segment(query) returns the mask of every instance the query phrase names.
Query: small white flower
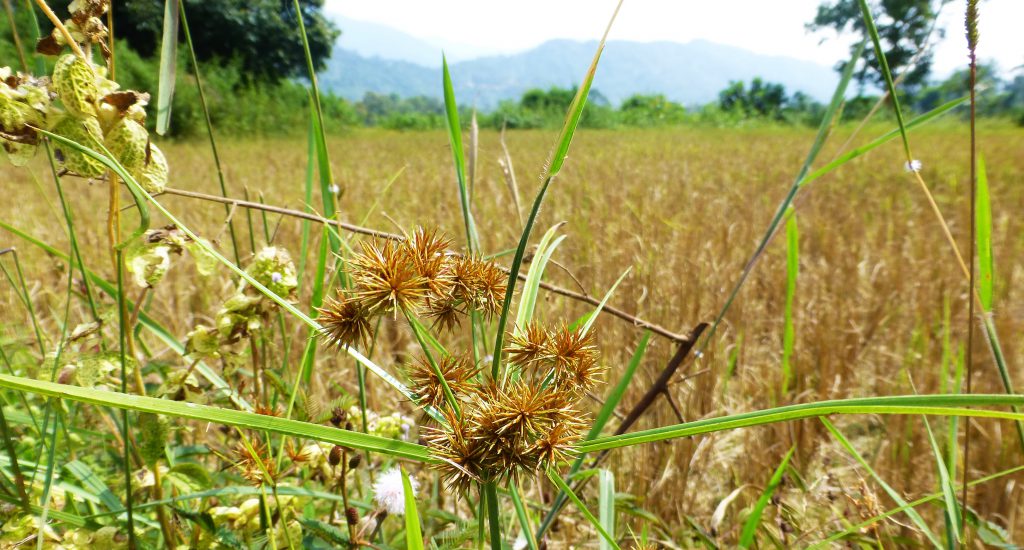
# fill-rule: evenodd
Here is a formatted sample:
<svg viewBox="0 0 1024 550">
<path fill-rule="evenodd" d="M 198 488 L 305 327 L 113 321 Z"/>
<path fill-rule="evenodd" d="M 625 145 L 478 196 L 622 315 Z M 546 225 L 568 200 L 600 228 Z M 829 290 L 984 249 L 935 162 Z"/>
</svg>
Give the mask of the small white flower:
<svg viewBox="0 0 1024 550">
<path fill-rule="evenodd" d="M 383 474 L 373 483 L 374 497 L 377 505 L 393 515 L 404 515 L 405 509 L 404 491 L 402 473 L 398 467 L 394 467 Z M 415 478 L 409 477 L 413 496 L 415 496 L 419 483 Z"/>
<path fill-rule="evenodd" d="M 922 169 L 922 164 L 920 160 L 915 159 L 908 161 L 905 165 L 905 170 L 908 172 L 918 172 Z"/>
<path fill-rule="evenodd" d="M 513 550 L 524 550 L 527 546 L 527 541 L 522 531 L 520 531 L 515 540 L 512 546 Z"/>
<path fill-rule="evenodd" d="M 283 276 L 278 272 L 272 272 L 271 277 L 272 282 L 277 283 L 279 283 L 283 278 Z"/>
<path fill-rule="evenodd" d="M 330 184 L 329 189 L 330 193 L 334 194 L 338 194 L 340 191 L 340 187 L 336 184 Z"/>
</svg>

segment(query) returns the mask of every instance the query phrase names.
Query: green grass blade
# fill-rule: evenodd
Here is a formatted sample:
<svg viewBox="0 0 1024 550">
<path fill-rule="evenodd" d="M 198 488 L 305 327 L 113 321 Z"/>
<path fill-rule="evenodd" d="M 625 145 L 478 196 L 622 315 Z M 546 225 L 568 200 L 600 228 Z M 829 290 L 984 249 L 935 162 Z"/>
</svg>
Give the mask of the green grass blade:
<svg viewBox="0 0 1024 550">
<path fill-rule="evenodd" d="M 406 542 L 408 550 L 423 550 L 424 546 L 419 514 L 417 508 L 415 497 L 408 474 L 403 467 L 401 473 L 403 483 Z"/>
<path fill-rule="evenodd" d="M 611 471 L 603 468 L 599 472 L 599 521 L 610 539 L 615 540 L 615 505 L 616 499 L 615 494 L 614 477 Z M 602 538 L 599 542 L 599 546 L 600 550 L 610 550 L 611 547 L 606 539 Z"/>
<path fill-rule="evenodd" d="M 991 312 L 993 307 L 994 265 L 992 243 L 992 220 L 988 181 L 983 157 L 979 155 L 977 162 L 976 217 L 976 243 L 978 259 L 978 277 L 979 293 L 982 306 L 986 312 Z"/>
<path fill-rule="evenodd" d="M 522 500 L 517 482 L 512 483 L 509 488 L 509 493 L 513 502 L 523 537 L 525 538 L 528 550 L 538 550 L 538 545 L 531 526 L 527 510 Z"/>
<path fill-rule="evenodd" d="M 163 30 L 161 42 L 158 90 L 156 105 L 156 133 L 162 136 L 166 134 L 170 127 L 172 102 L 176 77 L 178 30 L 179 26 L 179 0 L 165 0 L 164 5 Z"/>
<path fill-rule="evenodd" d="M 523 231 L 512 263 L 504 302 L 497 324 L 494 348 L 492 354 L 492 379 L 498 379 L 502 356 L 504 333 L 506 329 L 509 313 L 522 262 L 533 226 L 547 191 L 554 177 L 561 168 L 580 117 L 606 41 L 608 33 L 622 3 L 620 0 L 599 44 L 587 73 L 570 107 L 565 123 L 557 141 L 556 148 L 542 185 L 535 199 Z"/>
<path fill-rule="evenodd" d="M 753 544 L 755 534 L 761 522 L 761 518 L 764 511 L 781 482 L 784 474 L 796 447 L 791 447 L 771 477 L 768 483 L 755 505 L 751 513 L 745 522 L 739 540 L 739 546 L 742 548 L 748 548 Z"/>
<path fill-rule="evenodd" d="M 467 251 L 471 254 L 479 251 L 478 239 L 471 209 L 470 196 L 467 186 L 466 163 L 460 121 L 449 69 L 445 56 L 443 54 L 443 91 L 446 119 L 446 124 L 457 180 L 460 202 L 466 234 L 467 246 Z"/>
<path fill-rule="evenodd" d="M 945 522 L 948 546 L 953 546 L 952 541 L 961 542 L 960 526 L 960 512 L 955 493 L 954 482 L 947 467 L 944 455 L 938 445 L 929 421 L 927 417 L 922 417 L 928 437 L 930 446 L 936 461 L 936 466 L 945 506 Z"/>
<path fill-rule="evenodd" d="M 563 492 L 567 494 L 572 501 L 583 515 L 587 521 L 593 525 L 607 545 L 614 550 L 618 550 L 619 547 L 614 538 L 607 532 L 602 524 L 589 510 L 579 498 L 554 470 L 550 469 L 547 472 L 548 478 Z"/>
<path fill-rule="evenodd" d="M 107 509 L 112 512 L 117 513 L 123 512 L 125 509 L 118 497 L 113 493 L 105 482 L 98 476 L 85 464 L 78 460 L 73 460 L 63 467 L 76 478 L 93 494 L 98 496 L 100 500 Z"/>
<path fill-rule="evenodd" d="M 695 421 L 669 426 L 601 438 L 582 443 L 577 450 L 586 453 L 714 432 L 836 414 L 923 414 L 939 416 L 963 416 L 1019 420 L 1024 419 L 1024 414 L 994 410 L 963 408 L 974 406 L 1019 406 L 1024 404 L 1024 395 L 986 394 L 946 394 L 942 395 L 913 395 L 855 398 L 823 401 L 785 406 Z"/>
<path fill-rule="evenodd" d="M 898 123 L 906 157 L 909 162 L 912 158 L 903 116 L 895 86 L 885 53 L 882 48 L 879 35 L 866 0 L 858 0 L 865 27 L 873 45 L 880 68 L 885 80 L 887 89 Z"/>
<path fill-rule="evenodd" d="M 794 350 L 795 338 L 794 315 L 794 304 L 799 266 L 799 235 L 795 212 L 790 206 L 790 212 L 786 224 L 787 246 L 787 277 L 784 314 L 783 350 L 782 361 L 782 371 L 783 379 L 780 397 L 782 398 L 789 393 L 790 385 L 793 379 L 793 368 L 791 363 Z"/>
<path fill-rule="evenodd" d="M 521 290 L 514 330 L 518 331 L 523 330 L 532 319 L 544 271 L 554 251 L 566 237 L 564 235 L 555 239 L 556 230 L 562 225 L 558 223 L 546 232 L 539 243 Z"/>
<path fill-rule="evenodd" d="M 128 394 L 54 383 L 27 378 L 0 374 L 0 387 L 51 397 L 96 405 L 203 421 L 300 437 L 422 462 L 434 462 L 425 446 L 311 423 L 235 410 Z"/>
<path fill-rule="evenodd" d="M 907 506 L 907 503 L 898 492 L 885 482 L 866 461 L 847 439 L 825 416 L 818 418 L 848 452 L 871 476 L 899 506 Z M 907 507 L 905 513 L 921 531 L 935 548 L 942 548 L 941 542 L 928 526 L 922 517 L 911 507 Z"/>
<path fill-rule="evenodd" d="M 593 325 L 601 311 L 614 293 L 618 286 L 630 272 L 633 267 L 630 266 L 622 273 L 588 317 L 587 320 L 583 326 L 581 332 L 583 335 L 587 334 Z"/>
<path fill-rule="evenodd" d="M 868 143 L 847 152 L 820 168 L 810 173 L 799 182 L 803 186 L 829 173 L 857 157 L 861 156 L 901 135 L 901 129 L 897 127 Z M 965 103 L 969 99 L 965 96 L 948 102 L 934 109 L 911 120 L 904 128 L 908 131 L 918 128 L 937 119 L 957 107 Z"/>
</svg>

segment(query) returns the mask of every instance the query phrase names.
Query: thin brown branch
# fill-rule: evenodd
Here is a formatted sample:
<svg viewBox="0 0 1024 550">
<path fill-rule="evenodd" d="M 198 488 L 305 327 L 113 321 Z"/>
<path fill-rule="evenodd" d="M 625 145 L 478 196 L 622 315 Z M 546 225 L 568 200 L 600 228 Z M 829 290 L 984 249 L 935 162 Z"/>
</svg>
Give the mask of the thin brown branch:
<svg viewBox="0 0 1024 550">
<path fill-rule="evenodd" d="M 166 188 L 163 193 L 251 209 L 260 210 L 331 225 L 349 232 L 398 241 L 405 240 L 402 235 L 373 229 L 326 218 L 310 213 L 252 201 L 243 200 L 172 188 Z M 649 330 L 653 333 L 678 343 L 688 343 L 690 336 L 678 334 L 607 303 L 601 311 L 631 323 L 635 327 Z M 539 286 L 548 291 L 577 301 L 595 306 L 601 305 L 599 299 L 542 281 Z M 525 280 L 526 275 L 520 272 L 519 279 Z"/>
</svg>

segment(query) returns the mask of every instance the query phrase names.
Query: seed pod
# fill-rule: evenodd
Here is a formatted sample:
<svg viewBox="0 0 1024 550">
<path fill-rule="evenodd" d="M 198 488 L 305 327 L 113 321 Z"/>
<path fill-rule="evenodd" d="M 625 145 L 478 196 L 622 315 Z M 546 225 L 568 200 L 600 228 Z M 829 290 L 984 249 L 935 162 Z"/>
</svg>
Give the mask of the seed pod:
<svg viewBox="0 0 1024 550">
<path fill-rule="evenodd" d="M 97 144 L 101 142 L 103 138 L 98 121 L 94 118 L 79 118 L 72 116 L 64 116 L 54 127 L 52 131 L 56 134 L 95 150 L 98 149 Z M 61 144 L 57 144 L 57 148 L 61 153 L 64 165 L 69 171 L 84 177 L 97 177 L 103 174 L 106 168 L 101 162 L 71 147 Z"/>
<path fill-rule="evenodd" d="M 148 156 L 141 170 L 133 174 L 140 186 L 149 193 L 154 194 L 163 192 L 168 181 L 168 165 L 163 153 L 157 146 L 150 143 L 149 148 Z"/>
<path fill-rule="evenodd" d="M 127 119 L 122 119 L 106 135 L 105 144 L 118 162 L 130 173 L 134 175 L 145 167 L 147 156 L 148 133 L 144 127 L 137 122 Z"/>
<path fill-rule="evenodd" d="M 332 411 L 332 415 L 329 421 L 336 427 L 340 426 L 345 420 L 347 415 L 346 411 L 340 407 L 335 407 Z"/>
<path fill-rule="evenodd" d="M 139 415 L 137 428 L 138 432 L 139 450 L 141 456 L 147 465 L 153 465 L 164 456 L 165 448 L 169 432 L 169 422 L 165 417 L 148 413 Z"/>
<path fill-rule="evenodd" d="M 348 466 L 349 469 L 356 469 L 361 464 L 362 458 L 362 454 L 355 454 L 349 459 Z"/>
<path fill-rule="evenodd" d="M 341 463 L 343 451 L 342 447 L 335 445 L 331 450 L 328 456 L 328 463 L 332 466 L 336 466 Z"/>
<path fill-rule="evenodd" d="M 346 508 L 345 513 L 346 520 L 349 525 L 353 526 L 357 525 L 359 520 L 359 516 L 358 512 L 355 508 L 350 506 Z"/>
<path fill-rule="evenodd" d="M 88 62 L 73 54 L 66 54 L 59 58 L 54 68 L 52 79 L 53 88 L 64 105 L 67 111 L 80 118 L 95 117 L 97 113 L 95 105 L 99 95 L 95 72 Z"/>
</svg>

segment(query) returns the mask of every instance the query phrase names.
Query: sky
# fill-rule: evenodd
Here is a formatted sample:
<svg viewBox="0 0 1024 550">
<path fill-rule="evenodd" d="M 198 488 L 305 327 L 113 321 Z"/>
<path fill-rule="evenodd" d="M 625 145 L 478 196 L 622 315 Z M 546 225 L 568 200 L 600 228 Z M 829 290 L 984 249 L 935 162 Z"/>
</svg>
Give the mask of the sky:
<svg viewBox="0 0 1024 550">
<path fill-rule="evenodd" d="M 387 25 L 411 35 L 458 50 L 465 58 L 467 51 L 487 55 L 522 51 L 554 38 L 592 40 L 600 37 L 618 0 L 431 0 L 326 0 L 326 10 L 349 18 Z M 778 55 L 813 61 L 829 66 L 848 56 L 848 39 L 837 38 L 833 32 L 808 33 L 803 24 L 813 19 L 819 0 L 625 0 L 609 36 L 613 40 L 688 42 L 697 38 L 739 47 L 764 54 Z M 1024 19 L 1024 0 L 982 0 L 980 10 L 979 59 L 996 61 L 1002 73 L 1024 64 L 1024 40 L 1021 36 L 1021 23 Z M 933 63 L 933 74 L 942 77 L 966 64 L 966 42 L 963 31 L 964 0 L 956 0 L 943 7 L 939 27 L 947 30 L 945 39 L 936 48 Z"/>
</svg>

